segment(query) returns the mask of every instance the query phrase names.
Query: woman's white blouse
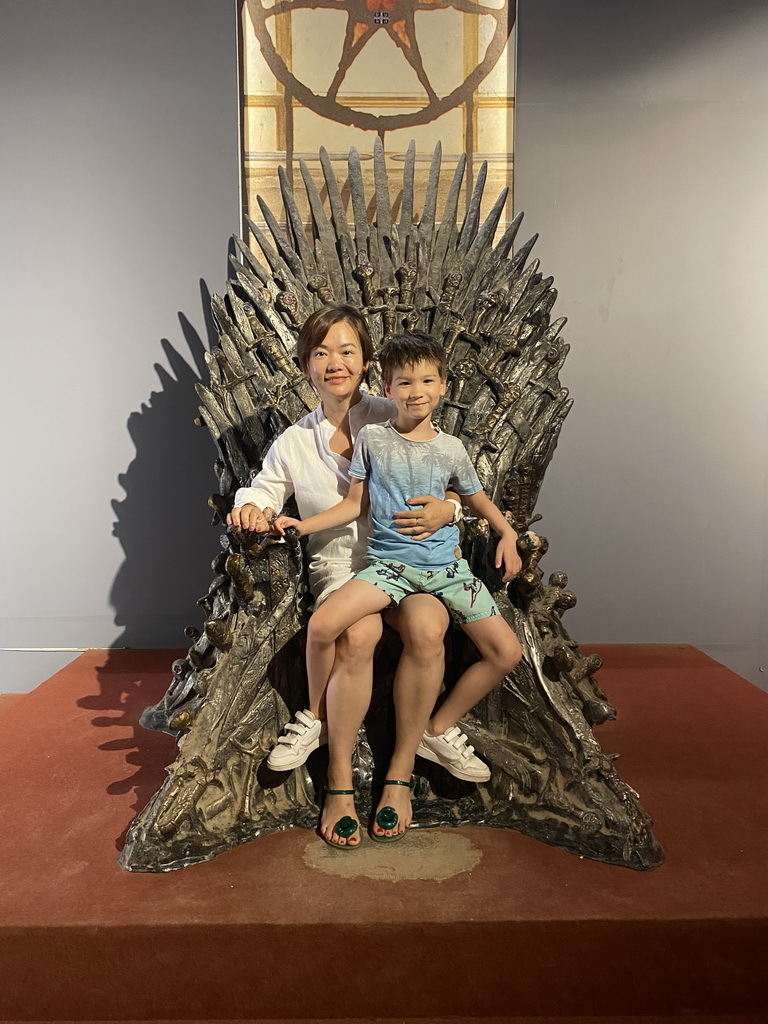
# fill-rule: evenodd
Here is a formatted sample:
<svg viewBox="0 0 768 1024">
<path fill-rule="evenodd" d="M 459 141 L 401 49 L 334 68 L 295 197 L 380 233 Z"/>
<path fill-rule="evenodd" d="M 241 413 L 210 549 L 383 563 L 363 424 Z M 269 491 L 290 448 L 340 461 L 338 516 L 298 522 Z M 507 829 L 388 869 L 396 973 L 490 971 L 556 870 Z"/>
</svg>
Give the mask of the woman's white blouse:
<svg viewBox="0 0 768 1024">
<path fill-rule="evenodd" d="M 286 429 L 274 442 L 265 456 L 262 468 L 251 481 L 251 486 L 238 489 L 235 498 L 235 508 L 250 502 L 262 509 L 268 507 L 280 512 L 291 495 L 295 494 L 300 518 L 305 519 L 337 504 L 347 493 L 350 483 L 348 459 L 330 451 L 330 440 L 336 428 L 325 416 L 320 404 L 317 409 Z M 367 513 L 349 525 L 320 532 L 306 537 L 310 588 L 317 604 L 365 567 L 369 528 Z M 388 400 L 362 391 L 362 399 L 349 410 L 350 430 L 353 444 L 360 429 L 364 424 L 385 422 L 395 415 L 395 406 Z"/>
</svg>

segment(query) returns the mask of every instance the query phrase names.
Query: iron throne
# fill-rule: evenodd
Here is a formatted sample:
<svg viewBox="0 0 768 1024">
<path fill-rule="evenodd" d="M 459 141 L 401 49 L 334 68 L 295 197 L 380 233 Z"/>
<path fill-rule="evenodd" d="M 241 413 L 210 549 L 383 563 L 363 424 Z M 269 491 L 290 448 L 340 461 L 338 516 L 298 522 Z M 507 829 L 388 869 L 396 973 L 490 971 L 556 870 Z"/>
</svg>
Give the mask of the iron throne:
<svg viewBox="0 0 768 1024">
<path fill-rule="evenodd" d="M 481 224 L 480 213 L 487 168 L 482 166 L 462 224 L 456 220 L 466 161 L 460 159 L 439 218 L 437 210 L 441 157 L 439 144 L 431 162 L 421 219 L 414 221 L 414 144 L 405 157 L 399 223 L 394 221 L 381 143 L 374 152 L 374 197 L 367 198 L 359 156 L 350 151 L 348 184 L 352 224 L 327 152 L 319 153 L 329 213 L 305 164 L 300 167 L 311 219 L 308 231 L 287 176 L 280 170 L 285 225 L 258 199 L 271 239 L 255 223 L 248 223 L 263 263 L 239 239 L 226 297 L 212 299 L 221 342 L 207 358 L 211 384 L 199 387 L 201 419 L 217 443 L 219 491 L 209 501 L 223 524 L 237 487 L 247 484 L 274 437 L 317 405 L 317 395 L 294 361 L 297 331 L 308 315 L 325 303 L 345 301 L 363 309 L 376 345 L 395 331 L 418 326 L 443 342 L 449 384 L 438 418 L 441 427 L 464 441 L 485 489 L 520 533 L 536 520 L 534 505 L 571 401 L 558 376 L 569 349 L 559 336 L 565 320 L 549 317 L 557 293 L 530 255 L 536 237 L 513 251 L 520 215 L 493 244 L 508 194 L 505 189 Z M 206 860 L 235 845 L 290 827 L 315 828 L 326 754 L 321 747 L 304 767 L 288 775 L 271 773 L 264 759 L 291 713 L 307 704 L 302 645 L 309 601 L 299 539 L 247 538 L 224 531 L 209 592 L 200 601 L 206 616 L 204 631 L 186 630 L 193 646 L 173 667 L 173 680 L 161 702 L 145 711 L 141 724 L 178 735 L 179 752 L 162 787 L 131 825 L 119 864 L 132 871 L 166 871 Z M 582 656 L 560 618 L 576 602 L 563 572 L 552 573 L 545 584 L 539 562 L 548 547 L 544 537 L 524 557 L 523 571 L 509 586 L 501 583 L 485 521 L 469 521 L 463 525 L 463 551 L 475 573 L 483 578 L 522 643 L 524 661 L 462 722 L 471 742 L 492 768 L 491 781 L 479 787 L 457 781 L 438 766 L 417 760 L 413 811 L 419 825 L 484 825 L 514 829 L 578 855 L 643 871 L 664 861 L 649 817 L 592 734 L 592 727 L 616 716 L 594 677 L 601 659 Z M 355 751 L 355 782 L 362 810 L 376 800 L 393 742 L 391 687 L 400 648 L 397 636 L 387 630 L 376 657 L 374 697 Z M 476 654 L 461 632 L 450 630 L 447 639 L 447 688 Z M 373 365 L 369 387 L 379 393 L 381 378 Z"/>
</svg>

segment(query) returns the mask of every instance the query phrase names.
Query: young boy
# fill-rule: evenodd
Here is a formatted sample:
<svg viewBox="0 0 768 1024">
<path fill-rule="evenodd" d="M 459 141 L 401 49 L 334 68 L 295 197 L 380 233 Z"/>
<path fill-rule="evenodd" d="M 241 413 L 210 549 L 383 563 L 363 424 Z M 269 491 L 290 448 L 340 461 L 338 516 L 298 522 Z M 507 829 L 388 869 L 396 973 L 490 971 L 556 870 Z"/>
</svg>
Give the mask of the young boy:
<svg viewBox="0 0 768 1024">
<path fill-rule="evenodd" d="M 495 562 L 507 582 L 521 569 L 516 534 L 499 509 L 487 497 L 461 441 L 436 429 L 430 419 L 446 389 L 442 347 L 426 334 L 415 332 L 392 337 L 381 349 L 379 361 L 386 394 L 396 405 L 397 417 L 385 424 L 368 424 L 359 431 L 350 467 L 351 483 L 347 497 L 332 508 L 302 521 L 280 515 L 273 525 L 279 534 L 292 525 L 303 536 L 350 523 L 370 504 L 371 531 L 367 554 L 369 566 L 329 596 L 310 618 L 307 643 L 307 672 L 319 687 L 329 678 L 333 666 L 336 638 L 353 623 L 421 591 L 438 596 L 481 653 L 481 659 L 468 668 L 453 690 L 461 695 L 460 706 L 450 709 L 454 722 L 479 701 L 520 661 L 521 651 L 516 636 L 502 616 L 486 587 L 472 574 L 458 547 L 459 535 L 456 525 L 445 526 L 424 540 L 415 541 L 398 533 L 391 520 L 394 512 L 404 507 L 412 494 L 442 495 L 449 489 L 459 493 L 473 514 L 486 519 L 499 538 Z M 401 838 L 394 830 L 391 814 L 383 816 L 379 833 L 370 832 L 373 839 Z M 427 733 L 412 752 L 436 761 Z M 410 776 L 386 780 L 385 785 L 409 785 Z"/>
</svg>

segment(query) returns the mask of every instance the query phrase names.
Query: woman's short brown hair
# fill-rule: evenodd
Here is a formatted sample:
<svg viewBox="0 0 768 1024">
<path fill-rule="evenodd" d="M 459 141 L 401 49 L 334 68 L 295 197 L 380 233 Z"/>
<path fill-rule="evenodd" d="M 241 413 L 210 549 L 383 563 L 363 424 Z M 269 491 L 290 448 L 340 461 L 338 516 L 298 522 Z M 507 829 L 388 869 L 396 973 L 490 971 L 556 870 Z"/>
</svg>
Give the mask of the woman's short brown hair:
<svg viewBox="0 0 768 1024">
<path fill-rule="evenodd" d="M 348 304 L 339 303 L 325 306 L 310 315 L 300 330 L 297 345 L 297 354 L 300 366 L 304 374 L 308 372 L 309 357 L 313 349 L 322 344 L 328 332 L 333 325 L 340 322 L 349 323 L 356 331 L 361 347 L 364 365 L 369 365 L 374 353 L 373 345 L 365 318 L 357 308 Z"/>
</svg>

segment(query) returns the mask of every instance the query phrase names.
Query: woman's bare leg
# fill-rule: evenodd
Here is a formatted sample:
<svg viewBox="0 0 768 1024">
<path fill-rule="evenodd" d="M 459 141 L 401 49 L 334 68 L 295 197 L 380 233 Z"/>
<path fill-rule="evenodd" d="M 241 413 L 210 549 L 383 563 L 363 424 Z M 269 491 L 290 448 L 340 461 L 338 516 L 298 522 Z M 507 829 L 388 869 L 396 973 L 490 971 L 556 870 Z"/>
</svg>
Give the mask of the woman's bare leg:
<svg viewBox="0 0 768 1024">
<path fill-rule="evenodd" d="M 371 700 L 373 669 L 373 654 L 383 629 L 381 616 L 377 613 L 369 615 L 347 628 L 336 641 L 336 654 L 333 668 L 324 697 L 325 712 L 327 716 L 329 761 L 328 768 L 328 789 L 353 789 L 352 756 L 357 735 Z M 334 833 L 333 827 L 340 818 L 347 815 L 357 819 L 353 796 L 327 796 L 325 800 L 319 829 L 327 840 L 344 844 L 344 840 Z M 352 846 L 360 842 L 360 830 L 348 841 Z"/>
<path fill-rule="evenodd" d="M 400 633 L 404 648 L 395 677 L 393 693 L 396 713 L 396 743 L 385 777 L 405 781 L 411 778 L 417 749 L 441 688 L 444 672 L 444 635 L 450 621 L 446 608 L 437 598 L 426 594 L 413 594 L 403 599 L 397 608 L 388 613 L 387 622 Z M 398 823 L 394 829 L 383 829 L 374 823 L 373 830 L 381 836 L 405 831 L 412 819 L 410 790 L 402 786 L 385 786 L 377 811 L 383 806 L 393 806 L 398 815 Z"/>
<path fill-rule="evenodd" d="M 325 694 L 329 752 L 328 789 L 353 789 L 351 759 L 356 735 L 370 700 L 372 672 L 371 659 L 382 628 L 379 612 L 390 603 L 390 597 L 370 583 L 353 580 L 329 596 L 310 618 L 307 639 L 307 670 L 311 702 L 315 702 L 319 712 L 323 694 Z M 334 825 L 345 815 L 357 818 L 352 795 L 329 795 L 325 798 L 319 829 L 325 839 L 342 845 L 347 841 L 334 833 Z M 364 675 L 362 682 L 353 675 L 362 663 Z M 360 842 L 359 829 L 350 839 L 350 846 Z"/>
</svg>

